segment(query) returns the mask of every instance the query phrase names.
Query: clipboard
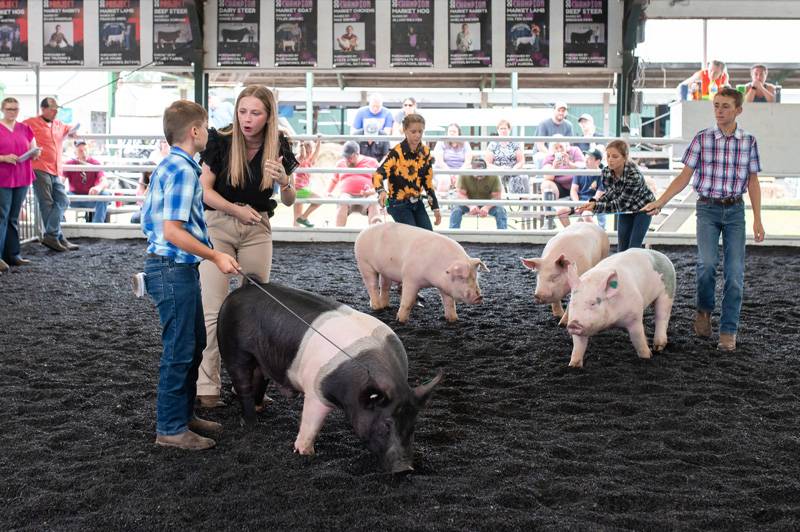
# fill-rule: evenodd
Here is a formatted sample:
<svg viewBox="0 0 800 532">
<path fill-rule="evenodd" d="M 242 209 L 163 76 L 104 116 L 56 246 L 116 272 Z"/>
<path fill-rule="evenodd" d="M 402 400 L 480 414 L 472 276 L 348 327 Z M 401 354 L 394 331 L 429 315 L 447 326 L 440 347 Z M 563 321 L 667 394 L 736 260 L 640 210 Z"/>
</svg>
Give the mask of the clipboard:
<svg viewBox="0 0 800 532">
<path fill-rule="evenodd" d="M 41 149 L 37 147 L 33 148 L 32 148 L 17 158 L 17 162 L 24 162 L 41 152 Z"/>
</svg>

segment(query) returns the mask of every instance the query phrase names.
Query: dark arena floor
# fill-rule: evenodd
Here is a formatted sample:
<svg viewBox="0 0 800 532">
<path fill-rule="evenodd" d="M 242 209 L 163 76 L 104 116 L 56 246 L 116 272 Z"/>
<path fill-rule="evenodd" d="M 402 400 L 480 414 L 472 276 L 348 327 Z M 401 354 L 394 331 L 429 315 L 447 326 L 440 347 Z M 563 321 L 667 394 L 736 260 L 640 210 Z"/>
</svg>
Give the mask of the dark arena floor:
<svg viewBox="0 0 800 532">
<path fill-rule="evenodd" d="M 274 399 L 252 432 L 239 427 L 239 411 L 225 375 L 225 407 L 202 414 L 225 425 L 215 450 L 195 453 L 155 447 L 155 403 L 161 329 L 150 299 L 134 299 L 129 287 L 129 276 L 143 266 L 144 240 L 81 240 L 80 251 L 56 254 L 35 243 L 24 246 L 24 254 L 35 263 L 0 276 L 2 391 L 2 429 L 0 530 L 168 529 L 361 530 L 653 529 L 799 529 L 800 520 L 800 370 L 797 363 L 800 263 L 796 249 L 751 247 L 748 252 L 746 291 L 737 353 L 719 354 L 713 341 L 693 337 L 694 248 L 661 248 L 676 264 L 678 285 L 667 349 L 650 360 L 638 360 L 625 331 L 608 331 L 591 340 L 584 370 L 567 368 L 572 341 L 544 307 L 532 303 L 534 276 L 520 264 L 519 257 L 539 255 L 543 246 L 465 245 L 470 254 L 481 257 L 491 270 L 480 278 L 486 302 L 476 307 L 459 306 L 460 322 L 445 323 L 440 301 L 432 290 L 425 291 L 427 309 L 416 308 L 406 326 L 395 322 L 396 295 L 390 311 L 377 314 L 397 332 L 409 354 L 409 380 L 413 386 L 444 370 L 445 378 L 416 425 L 415 474 L 396 478 L 383 472 L 338 411 L 329 417 L 317 441 L 315 458 L 292 454 L 302 403 L 300 398 L 286 399 L 270 387 Z M 350 244 L 279 244 L 275 248 L 272 281 L 318 292 L 370 313 Z M 649 336 L 653 328 L 651 311 L 645 318 Z"/>
</svg>

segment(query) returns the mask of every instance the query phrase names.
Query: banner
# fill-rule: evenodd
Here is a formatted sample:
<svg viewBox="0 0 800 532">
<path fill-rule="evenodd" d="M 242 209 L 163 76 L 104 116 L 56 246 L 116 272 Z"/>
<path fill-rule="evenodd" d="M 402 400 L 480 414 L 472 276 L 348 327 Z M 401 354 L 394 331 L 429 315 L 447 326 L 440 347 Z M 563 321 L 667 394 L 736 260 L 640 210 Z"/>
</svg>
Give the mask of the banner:
<svg viewBox="0 0 800 532">
<path fill-rule="evenodd" d="M 258 66 L 260 61 L 259 52 L 259 0 L 217 0 L 218 39 L 217 44 L 217 65 L 222 66 Z"/>
<path fill-rule="evenodd" d="M 488 67 L 492 66 L 491 7 L 491 0 L 449 0 L 448 26 L 449 30 L 448 46 L 450 67 Z"/>
<path fill-rule="evenodd" d="M 6 63 L 23 62 L 28 61 L 28 36 L 27 13 L 27 0 L 0 0 L 0 62 Z"/>
<path fill-rule="evenodd" d="M 565 0 L 564 17 L 564 56 L 563 61 L 565 67 L 607 67 L 607 59 L 608 0 Z"/>
<path fill-rule="evenodd" d="M 549 58 L 549 0 L 506 0 L 506 44 L 505 63 L 506 67 L 548 67 L 550 63 Z"/>
<path fill-rule="evenodd" d="M 394 67 L 432 67 L 434 51 L 434 0 L 391 0 L 391 51 L 390 64 Z"/>
<path fill-rule="evenodd" d="M 111 65 L 115 66 L 140 65 L 141 36 L 140 11 L 140 0 L 99 0 L 99 65 Z"/>
<path fill-rule="evenodd" d="M 374 67 L 376 62 L 375 43 L 375 0 L 333 0 L 333 67 Z"/>
<path fill-rule="evenodd" d="M 192 64 L 194 59 L 192 45 L 193 38 L 189 16 L 189 9 L 195 9 L 194 0 L 153 0 L 153 60 L 156 64 L 163 65 L 188 66 Z"/>
<path fill-rule="evenodd" d="M 275 0 L 274 26 L 275 30 L 275 66 L 316 66 L 318 53 L 317 38 L 317 0 Z"/>
<path fill-rule="evenodd" d="M 84 60 L 83 37 L 83 0 L 43 0 L 43 62 L 47 65 L 82 65 Z"/>
</svg>

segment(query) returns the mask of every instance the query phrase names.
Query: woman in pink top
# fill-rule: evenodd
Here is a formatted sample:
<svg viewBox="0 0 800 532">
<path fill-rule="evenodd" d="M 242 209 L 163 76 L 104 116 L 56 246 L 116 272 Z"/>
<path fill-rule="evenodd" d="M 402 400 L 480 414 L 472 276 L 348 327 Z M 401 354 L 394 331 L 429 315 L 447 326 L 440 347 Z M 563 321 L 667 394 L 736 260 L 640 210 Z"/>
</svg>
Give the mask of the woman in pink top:
<svg viewBox="0 0 800 532">
<path fill-rule="evenodd" d="M 20 156 L 36 146 L 33 132 L 30 127 L 15 120 L 19 113 L 19 102 L 10 96 L 2 101 L 2 127 L 0 127 L 0 250 L 2 254 L 0 261 L 0 272 L 8 271 L 9 265 L 20 266 L 31 262 L 20 257 L 20 245 L 18 227 L 20 211 L 30 185 L 34 180 L 30 157 L 24 161 L 19 161 Z"/>
</svg>

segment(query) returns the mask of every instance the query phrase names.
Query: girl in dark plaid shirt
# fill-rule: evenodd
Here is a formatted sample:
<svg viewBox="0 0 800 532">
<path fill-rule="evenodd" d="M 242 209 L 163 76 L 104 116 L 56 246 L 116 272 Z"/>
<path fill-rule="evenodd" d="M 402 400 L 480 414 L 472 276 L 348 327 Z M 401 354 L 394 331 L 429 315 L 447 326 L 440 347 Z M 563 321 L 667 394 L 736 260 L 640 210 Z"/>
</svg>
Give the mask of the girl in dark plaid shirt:
<svg viewBox="0 0 800 532">
<path fill-rule="evenodd" d="M 643 176 L 634 163 L 628 160 L 629 148 L 625 141 L 616 140 L 609 143 L 606 148 L 607 166 L 603 168 L 601 176 L 605 191 L 601 197 L 592 199 L 587 203 L 576 208 L 576 212 L 613 213 L 617 211 L 631 214 L 617 214 L 618 240 L 617 252 L 621 252 L 631 248 L 642 247 L 652 216 L 644 212 L 638 212 L 642 207 L 655 200 L 653 193 L 647 186 Z"/>
</svg>

